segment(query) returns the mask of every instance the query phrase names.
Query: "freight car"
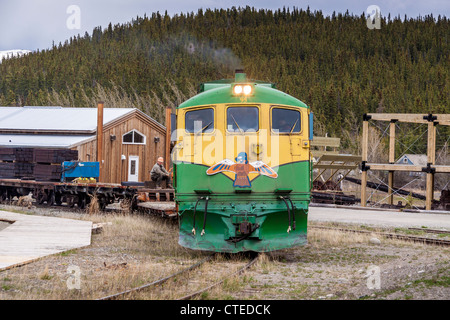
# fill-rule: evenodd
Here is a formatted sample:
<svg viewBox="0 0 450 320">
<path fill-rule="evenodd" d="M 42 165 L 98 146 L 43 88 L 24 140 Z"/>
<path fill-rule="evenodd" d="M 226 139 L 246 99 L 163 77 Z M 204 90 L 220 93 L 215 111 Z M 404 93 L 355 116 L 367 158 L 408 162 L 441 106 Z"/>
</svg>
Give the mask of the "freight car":
<svg viewBox="0 0 450 320">
<path fill-rule="evenodd" d="M 276 89 L 274 84 L 260 81 L 249 80 L 242 71 L 237 71 L 234 79 L 209 82 L 201 85 L 199 94 L 179 105 L 176 111 L 176 131 L 177 141 L 172 152 L 173 162 L 175 197 L 180 219 L 179 244 L 190 249 L 232 253 L 246 251 L 263 252 L 307 244 L 307 216 L 311 193 L 311 170 L 310 141 L 312 137 L 312 114 L 309 107 L 298 99 Z"/>
<path fill-rule="evenodd" d="M 81 209 L 85 208 L 95 196 L 101 210 L 109 204 L 126 199 L 131 205 L 135 204 L 136 189 L 130 186 L 123 186 L 119 184 L 103 183 L 98 183 L 99 169 L 99 162 L 79 162 L 75 160 L 79 157 L 77 151 L 61 149 L 13 148 L 0 148 L 0 202 L 5 202 L 31 194 L 38 204 L 57 205 L 65 203 L 70 207 L 76 206 Z"/>
<path fill-rule="evenodd" d="M 57 182 L 49 181 L 42 181 L 15 179 L 0 179 L 0 202 L 10 201 L 15 197 L 25 196 L 31 194 L 38 204 L 46 204 L 50 206 L 65 203 L 70 207 L 74 207 L 76 205 L 79 209 L 83 209 L 90 204 L 92 198 L 96 196 L 100 209 L 104 209 L 108 204 L 127 199 L 132 206 L 136 193 L 136 189 L 118 184 L 86 183 Z"/>
</svg>

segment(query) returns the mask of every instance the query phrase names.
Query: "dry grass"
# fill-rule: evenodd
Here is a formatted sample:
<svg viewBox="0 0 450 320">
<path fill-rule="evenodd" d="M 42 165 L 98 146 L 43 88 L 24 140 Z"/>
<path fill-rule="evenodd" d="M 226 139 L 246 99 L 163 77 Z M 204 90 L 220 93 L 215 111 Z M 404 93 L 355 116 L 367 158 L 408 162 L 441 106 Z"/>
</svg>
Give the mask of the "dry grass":
<svg viewBox="0 0 450 320">
<path fill-rule="evenodd" d="M 98 215 L 100 212 L 100 207 L 98 202 L 98 198 L 96 194 L 90 195 L 89 193 L 90 200 L 89 204 L 87 208 L 87 213 L 92 216 L 93 214 Z"/>
<path fill-rule="evenodd" d="M 377 237 L 374 235 L 369 235 L 356 233 L 352 233 L 333 230 L 320 229 L 316 229 L 310 228 L 308 231 L 308 241 L 311 245 L 318 246 L 340 246 L 355 245 L 359 244 L 368 243 L 370 238 Z"/>
<path fill-rule="evenodd" d="M 353 225 L 349 226 L 344 224 L 328 222 L 315 222 L 310 224 L 308 231 L 308 243 L 313 246 L 318 247 L 327 247 L 331 246 L 340 247 L 345 247 L 357 245 L 369 245 L 371 244 L 370 240 L 374 238 L 381 240 L 383 244 L 401 247 L 404 246 L 423 248 L 427 246 L 419 242 L 408 242 L 404 240 L 385 237 L 378 233 L 398 233 L 402 234 L 401 230 L 397 228 L 384 228 L 372 226 L 371 227 L 362 225 L 361 226 Z M 365 233 L 352 232 L 315 228 L 315 226 L 320 227 L 339 228 L 360 231 Z"/>
<path fill-rule="evenodd" d="M 241 268 L 248 261 L 234 257 L 231 259 L 222 257 L 218 255 L 213 260 L 203 264 L 197 269 L 193 270 L 188 273 L 184 273 L 166 283 L 157 290 L 151 290 L 134 295 L 132 299 L 144 299 L 173 300 L 182 298 L 195 292 L 199 291 L 223 281 L 222 284 L 214 287 L 208 292 L 195 296 L 194 299 L 207 299 L 215 291 L 218 295 L 225 290 L 238 290 L 240 280 L 238 275 L 230 276 Z"/>
<path fill-rule="evenodd" d="M 117 214 L 83 215 L 71 213 L 64 217 L 82 219 L 105 224 L 102 233 L 93 235 L 91 246 L 47 257 L 27 265 L 0 273 L 0 300 L 25 300 L 48 299 L 52 300 L 95 299 L 142 285 L 170 275 L 191 265 L 205 257 L 205 253 L 188 250 L 178 245 L 178 225 L 174 223 L 147 216 Z M 449 261 L 441 257 L 449 252 L 422 245 L 380 238 L 382 245 L 374 245 L 370 243 L 371 234 L 359 234 L 309 228 L 308 233 L 308 245 L 259 255 L 259 262 L 242 275 L 228 278 L 223 284 L 203 294 L 195 299 L 315 299 L 333 292 L 335 297 L 354 298 L 367 292 L 363 275 L 360 271 L 373 264 L 381 265 L 382 270 L 395 270 L 394 275 L 400 270 L 404 270 L 405 274 L 418 274 L 414 267 L 423 269 L 422 263 L 429 263 L 441 268 Z M 126 298 L 132 299 L 176 299 L 192 291 L 205 287 L 242 267 L 249 260 L 243 255 L 218 255 L 212 262 L 189 274 L 169 282 L 155 291 L 147 291 Z M 68 283 L 72 278 L 68 271 L 72 265 L 80 268 L 80 289 L 68 289 Z M 309 225 L 338 226 L 330 223 L 315 223 Z M 387 286 L 387 280 L 383 279 L 383 285 Z M 364 231 L 370 228 L 360 227 Z"/>
<path fill-rule="evenodd" d="M 112 222 L 103 228 L 103 232 L 92 236 L 92 243 L 89 247 L 71 251 L 47 257 L 28 265 L 0 273 L 0 300 L 13 299 L 21 300 L 26 299 L 95 299 L 110 294 L 132 288 L 168 275 L 196 261 L 202 254 L 194 252 L 189 252 L 177 244 L 177 226 L 170 223 L 143 216 L 117 215 L 80 215 L 72 214 L 67 218 L 79 218 L 96 222 Z M 76 266 L 80 268 L 81 274 L 80 280 L 81 286 L 80 290 L 69 290 L 66 283 L 72 279 L 68 271 L 69 266 Z"/>
</svg>

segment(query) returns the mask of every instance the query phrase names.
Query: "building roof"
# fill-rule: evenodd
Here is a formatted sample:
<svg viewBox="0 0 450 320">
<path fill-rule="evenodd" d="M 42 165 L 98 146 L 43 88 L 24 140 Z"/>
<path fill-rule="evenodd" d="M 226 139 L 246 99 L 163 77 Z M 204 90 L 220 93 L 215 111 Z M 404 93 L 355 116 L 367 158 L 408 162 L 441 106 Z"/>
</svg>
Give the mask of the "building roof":
<svg viewBox="0 0 450 320">
<path fill-rule="evenodd" d="M 27 147 L 56 148 L 71 148 L 79 144 L 88 139 L 92 139 L 92 136 L 78 135 L 32 135 L 24 134 L 20 135 L 14 134 L 0 134 L 0 146 L 4 147 L 19 148 Z"/>
<path fill-rule="evenodd" d="M 397 160 L 397 163 L 401 164 L 405 164 L 405 159 L 409 160 L 413 165 L 417 165 L 426 166 L 427 164 L 427 155 L 423 154 L 404 154 L 401 158 Z"/>
<path fill-rule="evenodd" d="M 92 133 L 96 132 L 97 122 L 97 108 L 73 108 L 51 107 L 29 107 L 0 107 L 0 130 L 5 131 L 39 131 L 43 132 L 48 131 L 74 131 Z M 103 123 L 104 125 L 138 109 L 133 108 L 103 108 Z"/>
<path fill-rule="evenodd" d="M 94 138 L 97 130 L 97 108 L 68 108 L 48 106 L 32 107 L 0 107 L 0 146 L 5 147 L 38 147 L 71 148 Z M 115 125 L 116 122 L 131 116 L 136 116 L 160 132 L 165 132 L 165 127 L 146 114 L 135 108 L 103 108 L 103 124 L 105 128 L 108 125 Z"/>
</svg>

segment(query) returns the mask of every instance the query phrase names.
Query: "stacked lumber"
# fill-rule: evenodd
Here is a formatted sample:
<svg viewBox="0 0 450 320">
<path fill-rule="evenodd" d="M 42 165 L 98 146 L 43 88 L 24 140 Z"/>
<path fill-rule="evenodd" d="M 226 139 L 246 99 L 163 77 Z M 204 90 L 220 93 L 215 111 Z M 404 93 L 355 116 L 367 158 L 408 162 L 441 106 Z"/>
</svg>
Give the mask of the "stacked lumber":
<svg viewBox="0 0 450 320">
<path fill-rule="evenodd" d="M 14 163 L 10 162 L 0 162 L 0 177 L 7 178 L 14 178 L 15 176 L 15 174 Z"/>
<path fill-rule="evenodd" d="M 59 181 L 61 178 L 61 173 L 62 169 L 60 164 L 41 164 L 37 163 L 34 167 L 34 177 L 36 181 Z"/>
<path fill-rule="evenodd" d="M 78 150 L 58 149 L 47 149 L 25 148 L 0 148 L 0 178 L 33 178 L 40 181 L 60 181 L 62 169 L 61 166 L 62 162 L 67 161 L 78 161 Z"/>
<path fill-rule="evenodd" d="M 58 149 L 34 149 L 33 159 L 35 164 L 34 169 L 34 174 L 35 180 L 42 181 L 59 181 L 61 178 L 62 169 L 60 164 L 65 161 L 73 161 L 78 159 L 78 150 Z"/>
<path fill-rule="evenodd" d="M 60 164 L 65 161 L 73 161 L 78 159 L 78 150 L 58 149 L 34 149 L 33 159 L 35 163 L 56 164 Z"/>
<path fill-rule="evenodd" d="M 32 163 L 33 161 L 33 149 L 31 148 L 0 148 L 0 161 L 4 162 L 8 162 L 12 161 L 21 162 Z"/>
<path fill-rule="evenodd" d="M 33 176 L 34 172 L 34 164 L 30 163 L 12 162 L 0 162 L 0 177 L 5 178 L 16 178 L 29 177 Z"/>
<path fill-rule="evenodd" d="M 7 178 L 29 177 L 33 175 L 33 149 L 29 148 L 0 148 L 0 177 Z"/>
</svg>

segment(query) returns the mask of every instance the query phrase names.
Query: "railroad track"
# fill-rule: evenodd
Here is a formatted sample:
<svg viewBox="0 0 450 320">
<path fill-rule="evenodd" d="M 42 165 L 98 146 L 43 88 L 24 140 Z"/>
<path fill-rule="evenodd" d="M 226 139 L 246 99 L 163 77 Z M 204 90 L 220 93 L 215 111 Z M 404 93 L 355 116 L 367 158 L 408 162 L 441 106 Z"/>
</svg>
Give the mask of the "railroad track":
<svg viewBox="0 0 450 320">
<path fill-rule="evenodd" d="M 181 292 L 184 290 L 176 290 L 182 287 L 189 287 L 194 282 L 196 282 L 195 277 L 191 277 L 190 273 L 194 270 L 197 270 L 204 266 L 209 262 L 213 261 L 218 254 L 214 253 L 194 264 L 171 275 L 143 285 L 139 287 L 134 288 L 97 299 L 98 300 L 110 300 L 125 299 L 138 295 L 136 294 L 148 295 L 149 290 L 158 288 L 161 291 L 162 286 L 171 280 L 176 281 L 175 288 L 167 289 L 172 292 L 177 291 Z M 223 283 L 228 279 L 232 277 L 240 274 L 255 264 L 258 259 L 258 254 L 247 263 L 236 270 L 232 270 L 225 275 L 199 289 L 193 290 L 188 290 L 189 292 L 183 294 L 174 300 L 188 300 L 200 295 Z M 205 277 L 202 273 L 199 277 Z M 217 262 L 213 262 L 213 264 L 217 264 Z"/>
<path fill-rule="evenodd" d="M 38 209 L 59 210 L 83 214 L 88 213 L 89 207 L 84 208 L 80 208 L 76 206 L 71 206 L 70 204 L 64 203 L 58 205 L 54 204 L 50 205 L 46 204 L 39 204 L 35 200 L 30 207 L 30 209 L 34 207 Z M 19 210 L 28 208 L 28 206 L 20 205 L 15 201 L 11 201 L 0 201 L 0 205 L 11 206 L 9 207 L 14 207 Z M 121 209 L 111 209 L 107 207 L 103 209 L 99 208 L 99 212 L 105 213 L 106 212 L 113 212 L 123 210 Z M 122 209 L 126 211 L 126 208 Z"/>
<path fill-rule="evenodd" d="M 374 234 L 379 235 L 387 238 L 400 240 L 409 241 L 420 243 L 431 245 L 446 246 L 450 246 L 450 240 L 424 237 L 415 236 L 411 235 L 405 235 L 394 233 L 390 233 L 373 231 L 359 230 L 340 228 L 320 226 L 310 226 L 308 227 L 314 229 L 335 230 L 333 231 L 350 232 L 364 234 L 369 234 L 367 235 Z"/>
<path fill-rule="evenodd" d="M 433 229 L 421 228 L 408 228 L 408 230 L 417 231 L 421 231 L 426 233 L 443 234 L 450 234 L 450 231 L 446 230 Z"/>
</svg>

